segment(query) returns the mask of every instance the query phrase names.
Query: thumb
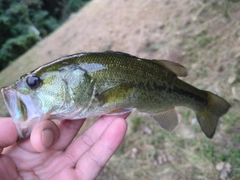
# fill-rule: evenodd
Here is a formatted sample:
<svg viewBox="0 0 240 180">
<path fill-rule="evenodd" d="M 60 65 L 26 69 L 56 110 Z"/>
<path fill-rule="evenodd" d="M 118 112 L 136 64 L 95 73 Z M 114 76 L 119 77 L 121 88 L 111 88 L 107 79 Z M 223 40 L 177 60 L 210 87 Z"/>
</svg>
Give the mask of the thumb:
<svg viewBox="0 0 240 180">
<path fill-rule="evenodd" d="M 30 138 L 30 141 L 33 148 L 38 152 L 44 152 L 49 149 L 50 149 L 51 146 L 56 143 L 59 138 L 60 135 L 59 130 L 57 126 L 54 122 L 46 120 L 47 121 L 43 121 L 35 125 L 35 126 L 32 131 Z"/>
</svg>

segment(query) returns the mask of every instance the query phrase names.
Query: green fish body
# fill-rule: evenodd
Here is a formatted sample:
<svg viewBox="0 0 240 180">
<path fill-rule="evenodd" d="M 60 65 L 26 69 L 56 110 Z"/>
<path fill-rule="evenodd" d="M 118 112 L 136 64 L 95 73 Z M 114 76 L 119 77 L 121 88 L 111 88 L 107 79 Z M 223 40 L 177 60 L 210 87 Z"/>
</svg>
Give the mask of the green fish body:
<svg viewBox="0 0 240 180">
<path fill-rule="evenodd" d="M 170 61 L 162 60 L 149 60 L 140 58 L 119 52 L 107 51 L 108 52 L 85 53 L 76 54 L 60 58 L 47 64 L 43 65 L 29 73 L 19 78 L 14 85 L 1 89 L 6 104 L 11 115 L 17 127 L 20 140 L 28 137 L 34 125 L 38 122 L 47 119 L 77 119 L 108 114 L 119 114 L 128 112 L 135 109 L 141 112 L 149 113 L 163 128 L 171 131 L 175 128 L 178 122 L 176 113 L 174 109 L 175 106 L 183 106 L 191 108 L 195 113 L 201 128 L 207 137 L 212 138 L 214 134 L 219 118 L 227 112 L 230 106 L 224 99 L 210 92 L 198 89 L 179 79 L 178 76 L 187 76 L 187 70 L 181 65 Z"/>
</svg>

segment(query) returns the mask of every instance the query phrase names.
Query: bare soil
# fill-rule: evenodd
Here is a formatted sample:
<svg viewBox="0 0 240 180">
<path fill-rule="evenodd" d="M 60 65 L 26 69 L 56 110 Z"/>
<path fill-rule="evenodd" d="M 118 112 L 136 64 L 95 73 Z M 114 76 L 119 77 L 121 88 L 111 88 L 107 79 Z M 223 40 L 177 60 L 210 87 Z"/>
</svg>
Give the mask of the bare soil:
<svg viewBox="0 0 240 180">
<path fill-rule="evenodd" d="M 106 179 L 115 180 L 136 179 L 140 180 L 151 179 L 170 179 L 174 180 L 185 179 L 240 179 L 240 138 L 239 134 L 240 126 L 239 121 L 240 97 L 239 93 L 240 87 L 240 63 L 240 2 L 233 3 L 228 0 L 180 0 L 99 0 L 93 0 L 79 12 L 75 14 L 61 27 L 35 46 L 0 73 L 0 87 L 12 84 L 20 76 L 47 62 L 66 55 L 82 52 L 112 50 L 121 51 L 145 58 L 152 59 L 167 59 L 183 64 L 189 71 L 189 76 L 183 79 L 187 82 L 201 89 L 208 90 L 223 97 L 231 103 L 232 107 L 229 113 L 222 118 L 217 132 L 213 140 L 208 140 L 200 130 L 192 111 L 185 108 L 178 108 L 179 125 L 173 133 L 169 133 L 163 130 L 149 117 L 136 112 L 129 117 L 129 127 L 128 132 L 122 145 L 99 176 L 98 180 Z M 0 117 L 8 114 L 1 98 Z M 93 121 L 89 121 L 86 125 L 87 126 Z"/>
</svg>

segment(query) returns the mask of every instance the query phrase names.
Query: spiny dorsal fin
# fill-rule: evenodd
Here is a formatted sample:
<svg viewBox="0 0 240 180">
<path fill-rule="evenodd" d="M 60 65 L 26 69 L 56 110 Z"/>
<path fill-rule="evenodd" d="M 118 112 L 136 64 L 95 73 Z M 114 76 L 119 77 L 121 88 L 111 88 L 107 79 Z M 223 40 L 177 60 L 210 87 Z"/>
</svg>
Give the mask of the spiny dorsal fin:
<svg viewBox="0 0 240 180">
<path fill-rule="evenodd" d="M 152 60 L 153 62 L 158 64 L 168 69 L 178 76 L 181 77 L 186 77 L 188 74 L 187 69 L 183 66 L 182 65 L 171 61 L 163 60 Z"/>
<path fill-rule="evenodd" d="M 176 112 L 174 108 L 171 109 L 157 113 L 151 114 L 152 117 L 159 123 L 161 127 L 169 131 L 173 131 L 177 125 L 178 123 L 178 118 Z"/>
</svg>

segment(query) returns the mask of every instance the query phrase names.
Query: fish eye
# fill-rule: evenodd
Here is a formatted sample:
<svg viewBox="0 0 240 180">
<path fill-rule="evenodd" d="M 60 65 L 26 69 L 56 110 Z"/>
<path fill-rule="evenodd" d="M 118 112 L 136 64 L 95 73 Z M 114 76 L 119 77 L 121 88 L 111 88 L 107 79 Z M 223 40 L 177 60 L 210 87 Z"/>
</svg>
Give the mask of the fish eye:
<svg viewBox="0 0 240 180">
<path fill-rule="evenodd" d="M 42 82 L 40 78 L 37 76 L 31 76 L 27 78 L 27 82 L 28 86 L 32 89 L 36 89 L 41 86 Z"/>
</svg>

